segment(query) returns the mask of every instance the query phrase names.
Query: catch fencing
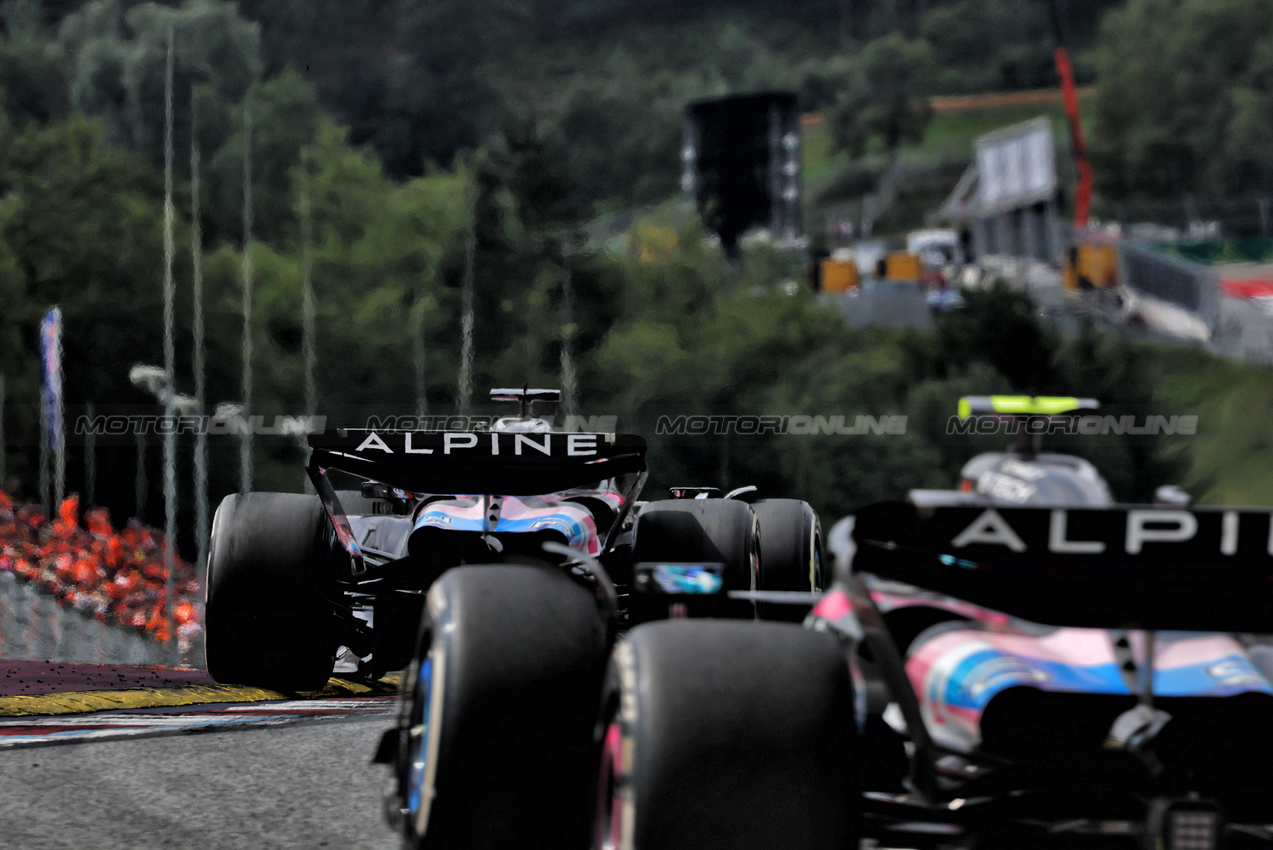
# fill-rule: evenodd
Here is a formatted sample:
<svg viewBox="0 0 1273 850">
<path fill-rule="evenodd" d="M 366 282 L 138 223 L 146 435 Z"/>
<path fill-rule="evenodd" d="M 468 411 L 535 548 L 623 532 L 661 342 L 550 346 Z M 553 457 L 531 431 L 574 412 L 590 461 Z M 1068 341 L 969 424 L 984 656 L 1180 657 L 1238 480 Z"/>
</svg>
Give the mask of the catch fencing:
<svg viewBox="0 0 1273 850">
<path fill-rule="evenodd" d="M 1159 250 L 1127 240 L 1121 240 L 1118 244 L 1120 279 L 1123 285 L 1132 290 L 1178 306 L 1195 314 L 1213 329 L 1218 328 L 1220 317 L 1220 293 L 1218 276 L 1212 268 L 1170 256 Z"/>
</svg>

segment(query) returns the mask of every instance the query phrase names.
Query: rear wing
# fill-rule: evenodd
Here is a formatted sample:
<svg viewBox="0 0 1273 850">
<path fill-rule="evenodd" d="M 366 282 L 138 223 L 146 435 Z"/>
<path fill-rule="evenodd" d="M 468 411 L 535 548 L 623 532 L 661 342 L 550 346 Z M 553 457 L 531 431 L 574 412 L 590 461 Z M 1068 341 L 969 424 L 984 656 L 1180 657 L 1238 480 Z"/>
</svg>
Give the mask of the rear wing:
<svg viewBox="0 0 1273 850">
<path fill-rule="evenodd" d="M 637 436 L 596 433 L 467 431 L 399 431 L 334 428 L 308 437 L 311 453 L 308 472 L 340 542 L 351 558 L 351 574 L 358 577 L 366 571 L 366 559 L 326 472 L 333 468 L 413 493 L 434 494 L 524 496 L 555 493 L 634 473 L 619 519 L 614 523 L 604 546 L 608 549 L 645 478 L 645 441 Z"/>
<path fill-rule="evenodd" d="M 645 471 L 646 443 L 640 436 L 573 432 L 518 433 L 486 431 L 470 432 L 400 431 L 336 429 L 309 436 L 312 466 L 343 471 L 411 492 L 454 494 L 541 495 L 590 485 L 608 478 Z"/>
<path fill-rule="evenodd" d="M 560 401 L 561 393 L 558 389 L 527 388 L 522 389 L 512 388 L 495 388 L 490 391 L 490 400 L 506 402 L 548 402 L 555 403 Z"/>
<path fill-rule="evenodd" d="M 1099 410 L 1098 400 L 1069 397 L 992 396 L 968 396 L 960 399 L 958 406 L 959 419 L 966 419 L 972 416 L 1051 416 Z"/>
<path fill-rule="evenodd" d="M 920 506 L 907 502 L 885 502 L 858 512 L 853 535 L 857 546 L 852 569 L 930 590 L 1042 624 L 1073 627 L 1273 633 L 1273 511 L 1226 509 L 1168 509 L 1129 505 L 1113 509 L 1021 508 L 978 506 Z"/>
<path fill-rule="evenodd" d="M 490 391 L 490 400 L 504 402 L 518 402 L 520 409 L 520 417 L 524 419 L 530 417 L 534 403 L 538 402 L 557 403 L 561 401 L 561 392 L 557 389 L 529 388 L 528 386 L 521 389 L 511 388 L 495 388 Z"/>
</svg>

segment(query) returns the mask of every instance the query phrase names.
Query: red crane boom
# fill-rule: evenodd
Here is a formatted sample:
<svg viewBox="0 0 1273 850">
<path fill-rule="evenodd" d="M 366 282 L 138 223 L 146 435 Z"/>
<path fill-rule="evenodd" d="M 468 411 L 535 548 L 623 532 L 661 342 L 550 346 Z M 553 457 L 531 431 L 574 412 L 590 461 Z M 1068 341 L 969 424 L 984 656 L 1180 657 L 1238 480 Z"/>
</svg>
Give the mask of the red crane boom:
<svg viewBox="0 0 1273 850">
<path fill-rule="evenodd" d="M 1077 180 L 1074 209 L 1074 224 L 1077 229 L 1084 229 L 1088 226 L 1093 182 L 1092 168 L 1088 157 L 1079 108 L 1073 69 L 1068 53 L 1059 8 L 1059 0 L 1050 0 L 1050 7 L 1056 43 L 1054 56 L 1058 74 L 1061 80 L 1064 105 L 1071 134 L 1072 146 L 1077 173 Z"/>
</svg>

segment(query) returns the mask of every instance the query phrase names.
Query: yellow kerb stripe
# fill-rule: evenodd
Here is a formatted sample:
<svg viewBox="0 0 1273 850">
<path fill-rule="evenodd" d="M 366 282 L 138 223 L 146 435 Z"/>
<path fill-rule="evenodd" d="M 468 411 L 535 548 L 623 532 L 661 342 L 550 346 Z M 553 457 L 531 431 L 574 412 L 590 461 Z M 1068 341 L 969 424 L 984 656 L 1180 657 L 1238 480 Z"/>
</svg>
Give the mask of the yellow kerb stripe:
<svg viewBox="0 0 1273 850">
<path fill-rule="evenodd" d="M 400 684 L 401 674 L 391 674 L 383 679 L 372 682 L 358 682 L 332 677 L 323 690 L 297 693 L 284 693 L 258 688 L 239 686 L 197 686 L 166 688 L 143 688 L 115 691 L 72 692 L 0 697 L 0 717 L 43 716 L 87 713 L 97 711 L 224 703 L 258 702 L 289 699 L 311 699 L 350 696 L 365 696 L 396 693 Z"/>
</svg>

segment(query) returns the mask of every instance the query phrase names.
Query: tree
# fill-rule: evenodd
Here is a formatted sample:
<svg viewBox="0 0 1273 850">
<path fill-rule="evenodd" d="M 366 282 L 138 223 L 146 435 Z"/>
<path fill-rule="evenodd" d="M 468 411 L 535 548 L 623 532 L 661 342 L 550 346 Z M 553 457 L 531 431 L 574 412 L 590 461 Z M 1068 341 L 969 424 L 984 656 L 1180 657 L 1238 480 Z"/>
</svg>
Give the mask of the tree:
<svg viewBox="0 0 1273 850">
<path fill-rule="evenodd" d="M 861 52 L 830 115 L 832 138 L 836 147 L 856 157 L 862 156 L 872 142 L 878 142 L 891 157 L 903 141 L 917 141 L 921 139 L 931 117 L 928 95 L 933 66 L 931 46 L 924 40 L 908 40 L 896 32 L 868 43 Z"/>
<path fill-rule="evenodd" d="M 1183 194 L 1221 195 L 1273 189 L 1273 148 L 1267 115 L 1273 114 L 1273 5 L 1257 0 L 1132 0 L 1124 7 L 1109 14 L 1102 29 L 1098 55 L 1099 85 L 1095 103 L 1096 125 L 1092 148 L 1100 188 L 1112 195 L 1177 196 Z"/>
<path fill-rule="evenodd" d="M 655 203 L 677 193 L 677 167 L 683 120 L 683 99 L 660 90 L 657 81 L 628 85 L 621 79 L 606 82 L 590 81 L 577 86 L 563 108 L 550 120 L 557 133 L 553 137 L 581 218 L 613 207 L 624 208 Z M 643 128 L 638 134 L 630 131 L 634 125 Z"/>
<path fill-rule="evenodd" d="M 0 125 L 0 243 L 0 349 L 11 407 L 7 422 L 13 472 L 32 487 L 36 478 L 39 366 L 37 327 L 41 314 L 56 303 L 63 312 L 64 387 L 68 415 L 89 398 L 101 404 L 142 405 L 153 401 L 129 384 L 128 369 L 139 360 L 160 361 L 162 349 L 162 179 L 145 160 L 123 149 L 103 145 L 101 124 L 82 115 L 44 127 L 29 126 L 19 134 L 6 124 Z M 73 483 L 80 465 L 77 458 L 68 465 Z M 80 444 L 71 434 L 68 444 L 74 458 Z M 121 514 L 128 506 L 115 504 Z"/>
<path fill-rule="evenodd" d="M 436 3 L 429 0 L 402 0 L 397 18 L 398 40 L 405 61 L 396 64 L 386 92 L 386 101 L 395 107 L 400 121 L 411 127 L 403 136 L 417 145 L 413 150 L 390 152 L 394 166 L 409 166 L 409 173 L 420 173 L 426 160 L 446 163 L 458 149 L 475 147 L 501 123 L 505 103 L 516 100 L 512 92 L 500 92 L 500 87 L 517 88 L 522 80 L 516 73 L 501 73 L 494 69 L 517 67 L 513 59 L 521 54 L 525 39 L 522 32 L 531 12 L 526 0 L 477 0 L 463 4 Z"/>
<path fill-rule="evenodd" d="M 11 120 L 20 127 L 31 121 L 41 124 L 65 116 L 68 108 L 67 86 L 59 50 L 41 25 L 38 5 L 32 0 L 12 0 L 0 13 L 5 36 L 0 40 L 0 90 L 3 94 L 3 104 Z"/>
<path fill-rule="evenodd" d="M 291 173 L 299 162 L 303 149 L 315 140 L 322 115 L 316 92 L 311 84 L 294 71 L 287 71 L 253 87 L 236 106 L 228 110 L 228 125 L 233 128 L 213 150 L 208 163 L 209 189 L 209 210 L 220 232 L 241 240 L 241 213 L 243 206 L 243 160 L 245 149 L 245 122 L 250 109 L 252 126 L 251 134 L 254 237 L 275 242 L 293 220 L 291 193 Z"/>
<path fill-rule="evenodd" d="M 932 6 L 922 18 L 920 32 L 932 45 L 936 69 L 933 86 L 942 92 L 965 92 L 1055 86 L 1054 37 L 1048 19 L 1047 3 L 1043 0 L 1024 2 L 1017 0 L 957 0 L 952 3 Z M 994 33 L 994 39 L 987 39 L 987 33 Z"/>
<path fill-rule="evenodd" d="M 221 103 L 237 103 L 261 73 L 259 26 L 240 17 L 233 5 L 219 0 L 187 0 L 178 8 L 149 3 L 128 6 L 119 0 L 92 0 L 63 22 L 58 33 L 58 46 L 67 60 L 71 106 L 102 119 L 107 140 L 133 148 L 158 163 L 163 161 L 165 75 L 168 29 L 174 30 L 174 93 L 175 139 L 189 139 L 188 119 L 191 90 L 200 84 Z"/>
</svg>

